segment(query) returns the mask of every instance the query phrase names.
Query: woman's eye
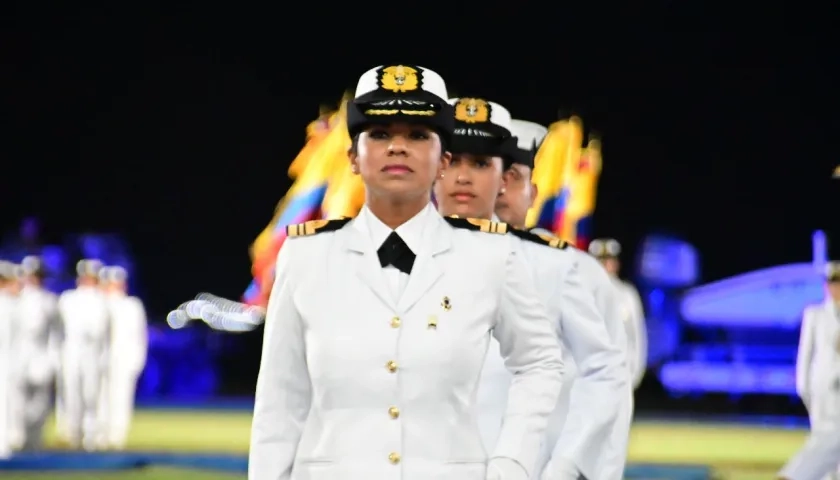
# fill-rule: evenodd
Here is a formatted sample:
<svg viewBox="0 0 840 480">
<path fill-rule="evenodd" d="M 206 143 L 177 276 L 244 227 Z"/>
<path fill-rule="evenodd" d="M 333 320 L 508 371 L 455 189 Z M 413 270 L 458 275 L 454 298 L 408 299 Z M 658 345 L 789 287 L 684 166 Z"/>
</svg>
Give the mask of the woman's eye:
<svg viewBox="0 0 840 480">
<path fill-rule="evenodd" d="M 425 131 L 421 130 L 416 130 L 411 132 L 411 138 L 417 140 L 424 140 L 430 138 L 429 133 Z"/>
<path fill-rule="evenodd" d="M 384 130 L 372 130 L 368 133 L 370 138 L 379 139 L 384 139 L 388 138 L 388 133 Z"/>
</svg>

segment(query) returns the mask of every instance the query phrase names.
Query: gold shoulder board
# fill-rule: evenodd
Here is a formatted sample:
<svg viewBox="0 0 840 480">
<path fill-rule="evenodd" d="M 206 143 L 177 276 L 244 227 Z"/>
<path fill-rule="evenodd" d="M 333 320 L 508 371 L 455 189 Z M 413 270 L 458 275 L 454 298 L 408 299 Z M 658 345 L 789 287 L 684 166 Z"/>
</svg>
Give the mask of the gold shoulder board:
<svg viewBox="0 0 840 480">
<path fill-rule="evenodd" d="M 549 235 L 533 233 L 529 231 L 511 228 L 510 230 L 512 234 L 524 240 L 529 241 L 554 248 L 563 249 L 567 248 L 570 244 L 558 237 Z"/>
<path fill-rule="evenodd" d="M 298 224 L 290 225 L 286 226 L 286 232 L 288 238 L 314 235 L 320 233 L 334 231 L 338 230 L 345 226 L 351 219 L 351 217 L 343 217 L 339 219 L 321 220 L 313 220 Z"/>
<path fill-rule="evenodd" d="M 506 234 L 508 232 L 509 228 L 507 223 L 490 221 L 486 219 L 468 218 L 461 218 L 456 215 L 451 215 L 453 216 L 444 217 L 447 222 L 454 227 L 483 232 L 488 233 Z"/>
</svg>

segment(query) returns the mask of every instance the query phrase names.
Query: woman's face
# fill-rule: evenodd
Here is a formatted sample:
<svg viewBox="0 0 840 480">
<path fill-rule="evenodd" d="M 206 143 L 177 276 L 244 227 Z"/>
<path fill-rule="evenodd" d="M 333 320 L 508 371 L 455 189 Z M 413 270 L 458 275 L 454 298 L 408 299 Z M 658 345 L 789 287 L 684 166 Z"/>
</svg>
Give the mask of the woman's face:
<svg viewBox="0 0 840 480">
<path fill-rule="evenodd" d="M 356 149 L 350 153 L 350 159 L 355 171 L 360 174 L 367 190 L 371 195 L 392 197 L 397 200 L 409 199 L 429 195 L 433 183 L 439 175 L 443 165 L 450 157 L 448 152 L 443 152 L 439 136 L 432 130 L 424 126 L 395 123 L 389 125 L 371 126 L 359 135 Z"/>
<path fill-rule="evenodd" d="M 503 185 L 502 175 L 503 171 L 503 160 L 499 157 L 483 156 L 467 154 L 453 155 L 449 163 L 445 166 L 442 177 L 435 183 L 435 196 L 440 213 L 445 216 L 456 215 L 463 217 L 484 218 L 490 219 L 494 211 L 496 201 Z"/>
</svg>

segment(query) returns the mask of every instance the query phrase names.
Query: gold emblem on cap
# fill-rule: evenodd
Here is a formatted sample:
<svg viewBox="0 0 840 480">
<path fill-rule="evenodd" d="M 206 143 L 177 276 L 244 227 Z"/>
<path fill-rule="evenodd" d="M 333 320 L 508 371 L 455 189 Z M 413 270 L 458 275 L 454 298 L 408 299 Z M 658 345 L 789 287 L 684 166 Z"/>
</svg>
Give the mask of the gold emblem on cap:
<svg viewBox="0 0 840 480">
<path fill-rule="evenodd" d="M 445 296 L 444 296 L 441 303 L 442 308 L 446 311 L 447 311 L 451 310 L 452 306 L 449 297 Z"/>
<path fill-rule="evenodd" d="M 455 116 L 456 120 L 467 123 L 483 123 L 488 122 L 490 117 L 489 106 L 485 100 L 474 98 L 461 98 L 457 103 L 455 107 Z"/>
<path fill-rule="evenodd" d="M 381 88 L 394 92 L 407 92 L 417 90 L 419 83 L 418 73 L 415 68 L 399 65 L 397 66 L 390 66 L 383 69 L 380 78 L 380 84 Z"/>
</svg>

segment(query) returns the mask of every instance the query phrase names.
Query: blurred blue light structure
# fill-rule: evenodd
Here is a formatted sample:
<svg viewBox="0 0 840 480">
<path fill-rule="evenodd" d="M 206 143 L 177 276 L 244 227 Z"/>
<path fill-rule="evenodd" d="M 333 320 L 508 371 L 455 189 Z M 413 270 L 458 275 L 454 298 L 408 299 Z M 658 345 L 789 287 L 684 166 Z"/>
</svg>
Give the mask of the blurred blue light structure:
<svg viewBox="0 0 840 480">
<path fill-rule="evenodd" d="M 824 232 L 818 231 L 812 236 L 813 262 L 777 266 L 746 273 L 690 289 L 678 295 L 679 308 L 671 322 L 679 323 L 680 338 L 675 349 L 666 353 L 668 358 L 659 371 L 659 378 L 667 390 L 674 394 L 708 393 L 795 395 L 795 364 L 802 310 L 805 306 L 823 301 L 823 281 L 819 274 L 827 259 L 827 240 Z M 649 304 L 654 306 L 653 296 L 648 295 Z M 652 345 L 661 339 L 649 338 Z"/>
</svg>

